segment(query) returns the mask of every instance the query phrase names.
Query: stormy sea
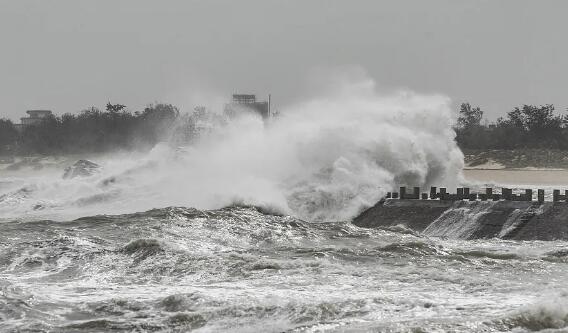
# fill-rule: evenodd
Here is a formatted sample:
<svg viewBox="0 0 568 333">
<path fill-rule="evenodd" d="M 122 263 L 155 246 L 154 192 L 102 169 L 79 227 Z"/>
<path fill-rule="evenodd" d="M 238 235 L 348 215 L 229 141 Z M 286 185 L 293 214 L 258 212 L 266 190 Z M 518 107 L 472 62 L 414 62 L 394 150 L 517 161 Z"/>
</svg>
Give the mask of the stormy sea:
<svg viewBox="0 0 568 333">
<path fill-rule="evenodd" d="M 462 184 L 463 155 L 455 144 L 447 98 L 403 92 L 387 96 L 375 95 L 372 81 L 336 90 L 332 98 L 318 98 L 289 109 L 277 122 L 267 124 L 254 117 L 244 117 L 188 147 L 157 146 L 148 153 L 119 153 L 74 161 L 43 160 L 28 168 L 24 162 L 12 170 L 1 169 L 0 192 L 0 332 L 296 332 L 441 332 L 564 331 L 568 325 L 568 243 L 560 241 L 471 240 L 439 235 L 460 235 L 452 232 L 418 233 L 401 226 L 385 228 L 359 228 L 350 221 L 366 208 L 371 206 L 398 184 L 452 186 Z M 452 229 L 457 224 L 440 224 Z"/>
</svg>

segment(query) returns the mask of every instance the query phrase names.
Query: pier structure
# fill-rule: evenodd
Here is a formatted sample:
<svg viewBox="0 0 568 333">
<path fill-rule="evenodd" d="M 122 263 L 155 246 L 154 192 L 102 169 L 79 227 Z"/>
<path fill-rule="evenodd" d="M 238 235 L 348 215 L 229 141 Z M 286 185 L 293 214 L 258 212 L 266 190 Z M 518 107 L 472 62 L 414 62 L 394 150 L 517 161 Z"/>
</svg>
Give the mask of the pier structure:
<svg viewBox="0 0 568 333">
<path fill-rule="evenodd" d="M 423 191 L 416 187 L 403 187 L 397 192 L 390 192 L 382 199 L 353 219 L 353 224 L 360 227 L 377 228 L 404 227 L 428 236 L 445 237 L 457 239 L 486 239 L 493 238 L 523 240 L 568 240 L 568 192 L 557 189 L 548 189 L 545 197 L 545 189 L 535 189 L 485 188 L 472 190 L 467 187 L 461 187 L 450 193 L 446 187 L 431 187 L 429 192 Z"/>
<path fill-rule="evenodd" d="M 471 192 L 469 187 L 461 187 L 456 189 L 456 193 L 448 193 L 446 187 L 431 187 L 429 193 L 420 191 L 420 187 L 413 187 L 412 191 L 408 191 L 407 187 L 400 187 L 398 192 L 387 192 L 386 197 L 388 199 L 415 200 L 430 200 L 453 201 L 460 201 L 464 200 L 473 201 L 524 201 L 529 202 L 534 201 L 532 189 L 526 189 L 521 193 L 513 193 L 513 189 L 502 187 L 500 193 L 495 193 L 492 188 L 485 188 L 485 192 L 479 193 L 475 193 Z M 568 190 L 564 190 L 563 195 L 559 189 L 553 189 L 552 202 L 568 202 Z M 541 203 L 545 201 L 545 193 L 544 189 L 537 189 L 536 201 Z"/>
</svg>

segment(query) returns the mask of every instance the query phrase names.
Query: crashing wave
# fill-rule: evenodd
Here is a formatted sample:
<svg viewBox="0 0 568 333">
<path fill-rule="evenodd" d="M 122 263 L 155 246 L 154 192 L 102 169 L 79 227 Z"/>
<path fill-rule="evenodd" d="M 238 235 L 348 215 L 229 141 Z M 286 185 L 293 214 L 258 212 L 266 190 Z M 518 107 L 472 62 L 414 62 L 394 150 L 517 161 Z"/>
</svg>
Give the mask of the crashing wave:
<svg viewBox="0 0 568 333">
<path fill-rule="evenodd" d="M 81 216 L 103 213 L 113 214 L 146 210 L 154 207 L 189 206 L 205 209 L 216 209 L 237 202 L 312 221 L 332 221 L 348 220 L 377 201 L 398 182 L 426 186 L 432 183 L 454 186 L 459 182 L 464 157 L 454 141 L 453 115 L 448 98 L 437 95 L 427 96 L 405 91 L 384 95 L 377 92 L 373 81 L 365 77 L 332 81 L 335 85 L 326 93 L 281 110 L 281 116 L 268 123 L 251 115 L 237 117 L 223 127 L 214 129 L 207 137 L 183 149 L 172 148 L 165 144 L 158 145 L 147 155 L 119 154 L 99 159 L 100 166 L 85 160 L 79 161 L 65 172 L 65 181 L 48 178 L 40 180 L 43 186 L 29 200 L 49 200 L 57 209 L 42 209 L 42 214 Z M 101 200 L 109 190 L 120 194 L 110 200 Z M 17 215 L 36 214 L 19 210 Z M 95 198 L 77 203 L 79 198 Z"/>
<path fill-rule="evenodd" d="M 531 331 L 547 331 L 560 330 L 564 331 L 568 326 L 568 294 L 564 292 L 557 296 L 553 296 L 546 300 L 542 300 L 530 305 L 526 306 L 519 310 L 502 319 L 496 320 L 493 323 L 496 327 L 508 330 L 517 330 L 521 329 Z"/>
</svg>

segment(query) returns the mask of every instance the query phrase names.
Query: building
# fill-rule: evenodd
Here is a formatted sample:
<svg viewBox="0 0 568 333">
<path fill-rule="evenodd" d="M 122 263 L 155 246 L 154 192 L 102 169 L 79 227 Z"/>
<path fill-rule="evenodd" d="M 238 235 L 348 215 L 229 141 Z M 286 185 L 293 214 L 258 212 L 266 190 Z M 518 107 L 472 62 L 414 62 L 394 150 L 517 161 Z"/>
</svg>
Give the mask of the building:
<svg viewBox="0 0 568 333">
<path fill-rule="evenodd" d="M 45 119 L 53 115 L 51 110 L 29 110 L 25 112 L 30 116 L 19 118 L 21 119 L 21 123 L 19 124 L 15 124 L 15 126 L 18 131 L 22 131 L 25 127 L 38 125 L 42 123 Z"/>
<path fill-rule="evenodd" d="M 228 117 L 234 117 L 240 114 L 248 112 L 252 112 L 260 115 L 263 119 L 267 119 L 271 117 L 270 102 L 270 94 L 268 100 L 269 101 L 257 101 L 255 94 L 232 94 L 232 102 L 225 105 L 224 112 Z"/>
<path fill-rule="evenodd" d="M 29 110 L 25 112 L 30 116 L 28 117 L 22 117 L 21 119 L 21 123 L 23 126 L 36 125 L 41 124 L 42 121 L 51 116 L 52 116 L 52 111 L 48 110 Z"/>
</svg>

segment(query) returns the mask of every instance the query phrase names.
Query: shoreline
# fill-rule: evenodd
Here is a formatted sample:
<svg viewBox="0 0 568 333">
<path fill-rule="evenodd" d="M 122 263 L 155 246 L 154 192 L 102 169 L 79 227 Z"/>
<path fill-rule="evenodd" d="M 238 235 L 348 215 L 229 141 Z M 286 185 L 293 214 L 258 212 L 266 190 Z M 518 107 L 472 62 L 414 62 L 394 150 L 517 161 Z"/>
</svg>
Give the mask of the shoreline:
<svg viewBox="0 0 568 333">
<path fill-rule="evenodd" d="M 463 177 L 468 181 L 487 183 L 510 185 L 528 185 L 559 186 L 563 185 L 568 186 L 568 169 L 562 169 L 556 168 L 552 169 L 534 168 L 515 168 L 493 169 L 477 169 L 463 168 Z"/>
</svg>

